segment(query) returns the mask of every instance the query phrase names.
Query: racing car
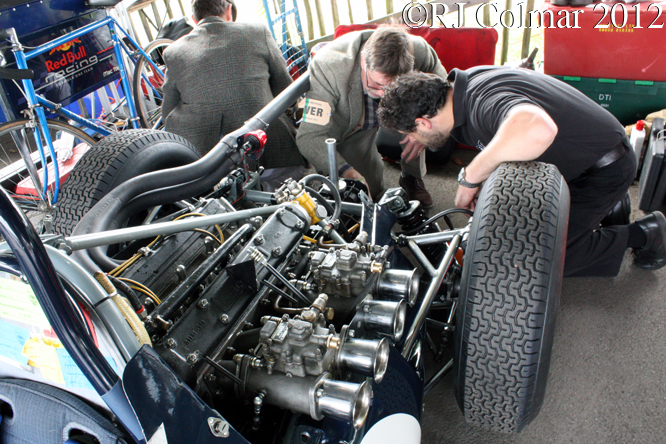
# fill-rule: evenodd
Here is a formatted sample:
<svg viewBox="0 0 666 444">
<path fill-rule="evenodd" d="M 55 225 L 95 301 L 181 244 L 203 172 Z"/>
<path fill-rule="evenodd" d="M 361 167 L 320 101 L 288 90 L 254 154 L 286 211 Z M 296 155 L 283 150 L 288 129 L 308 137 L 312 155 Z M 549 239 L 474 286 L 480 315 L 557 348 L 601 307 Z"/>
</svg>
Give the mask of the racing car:
<svg viewBox="0 0 666 444">
<path fill-rule="evenodd" d="M 20 315 L 3 309 L 0 319 L 4 345 L 0 349 L 0 435 L 3 442 L 196 443 L 419 443 L 423 395 L 451 372 L 459 406 L 468 422 L 496 431 L 518 433 L 538 414 L 545 392 L 563 269 L 569 198 L 567 184 L 554 166 L 535 162 L 502 164 L 484 184 L 474 214 L 453 208 L 429 217 L 417 201 L 409 201 L 403 189 L 389 189 L 377 203 L 370 200 L 363 182 L 312 174 L 298 181 L 289 179 L 273 192 L 261 191 L 261 175 L 247 168 L 248 159 L 258 158 L 266 141 L 262 131 L 310 88 L 307 73 L 234 133 L 226 135 L 214 149 L 200 159 L 188 141 L 167 132 L 133 129 L 108 136 L 86 153 L 63 188 L 63 202 L 53 222 L 55 234 L 38 236 L 27 218 L 4 192 L 0 195 L 0 230 L 5 241 L 0 247 L 1 304 L 25 307 Z"/>
</svg>

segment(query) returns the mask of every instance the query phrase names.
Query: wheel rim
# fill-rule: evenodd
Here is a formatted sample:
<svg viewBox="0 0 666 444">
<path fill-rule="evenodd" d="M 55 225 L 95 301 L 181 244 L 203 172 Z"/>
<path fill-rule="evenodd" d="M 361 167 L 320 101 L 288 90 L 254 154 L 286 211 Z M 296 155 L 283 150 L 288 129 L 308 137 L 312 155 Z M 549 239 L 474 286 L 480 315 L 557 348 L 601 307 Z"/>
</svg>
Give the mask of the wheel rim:
<svg viewBox="0 0 666 444">
<path fill-rule="evenodd" d="M 0 127 L 0 185 L 9 191 L 11 195 L 22 210 L 37 214 L 30 214 L 31 218 L 36 225 L 44 219 L 36 213 L 46 213 L 48 206 L 44 204 L 40 205 L 44 179 L 42 165 L 35 139 L 36 130 L 29 120 L 11 122 Z M 91 137 L 70 126 L 49 120 L 48 128 L 56 150 L 56 156 L 61 160 L 72 150 L 74 156 L 65 165 L 70 165 L 75 161 L 77 152 L 86 150 L 94 141 Z M 30 153 L 34 169 L 32 175 L 28 165 L 22 157 L 18 143 L 23 144 L 25 150 Z M 49 191 L 53 192 L 53 171 L 48 171 L 51 175 Z M 45 148 L 47 143 L 41 135 L 42 144 Z M 61 167 L 61 177 L 66 168 Z M 50 157 L 47 156 L 47 163 L 51 163 Z"/>
<path fill-rule="evenodd" d="M 165 67 L 162 55 L 164 51 L 173 41 L 165 39 L 155 40 L 144 50 L 159 69 L 155 70 L 153 66 L 142 56 L 135 67 L 134 90 L 137 112 L 141 120 L 142 125 L 146 128 L 160 129 L 162 127 L 161 118 L 161 109 L 163 93 L 162 89 L 165 79 L 163 74 Z"/>
</svg>

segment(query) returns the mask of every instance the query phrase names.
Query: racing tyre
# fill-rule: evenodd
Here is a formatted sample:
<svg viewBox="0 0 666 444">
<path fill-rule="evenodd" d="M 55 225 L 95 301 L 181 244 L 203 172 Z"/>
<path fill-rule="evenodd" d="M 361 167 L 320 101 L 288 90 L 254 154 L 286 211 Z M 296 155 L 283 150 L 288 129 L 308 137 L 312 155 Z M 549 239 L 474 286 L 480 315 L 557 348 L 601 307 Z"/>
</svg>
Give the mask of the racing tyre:
<svg viewBox="0 0 666 444">
<path fill-rule="evenodd" d="M 521 431 L 539 412 L 544 396 L 552 349 L 555 320 L 563 274 L 569 211 L 569 191 L 566 183 L 555 166 L 534 162 L 524 163 L 503 163 L 487 180 L 478 200 L 464 257 L 454 343 L 454 391 L 460 407 L 467 421 L 495 431 L 514 433 Z"/>
<path fill-rule="evenodd" d="M 109 135 L 91 147 L 75 166 L 61 189 L 53 222 L 54 233 L 69 235 L 84 214 L 111 190 L 126 181 L 142 174 L 158 170 L 180 166 L 194 162 L 200 158 L 196 149 L 182 137 L 168 132 L 144 129 L 128 130 Z"/>
</svg>

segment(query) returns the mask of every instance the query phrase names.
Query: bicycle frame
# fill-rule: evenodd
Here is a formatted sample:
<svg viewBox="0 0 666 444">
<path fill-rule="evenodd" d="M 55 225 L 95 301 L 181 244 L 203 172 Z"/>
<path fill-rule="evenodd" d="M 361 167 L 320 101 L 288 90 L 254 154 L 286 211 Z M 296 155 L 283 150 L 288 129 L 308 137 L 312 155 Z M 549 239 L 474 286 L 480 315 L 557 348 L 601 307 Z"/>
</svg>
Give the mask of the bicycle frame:
<svg viewBox="0 0 666 444">
<path fill-rule="evenodd" d="M 37 47 L 29 51 L 25 52 L 13 28 L 6 30 L 9 34 L 17 64 L 18 69 L 28 69 L 27 61 L 100 28 L 105 26 L 109 28 L 122 86 L 129 111 L 132 128 L 139 128 L 138 117 L 121 49 L 133 60 L 134 56 L 122 41 L 117 31 L 119 31 L 137 48 L 137 52 L 149 62 L 156 71 L 161 71 L 133 38 L 111 17 L 107 17 L 101 20 L 85 26 Z M 59 172 L 56 155 L 50 135 L 47 129 L 47 122 L 44 108 L 48 109 L 65 117 L 104 136 L 111 134 L 108 129 L 74 113 L 44 98 L 36 93 L 32 80 L 22 80 L 24 93 L 28 104 L 28 108 L 35 113 L 40 131 L 35 133 L 35 142 L 40 154 L 40 159 L 43 166 L 44 183 L 42 185 L 42 201 L 48 194 L 48 172 L 44 147 L 39 133 L 41 132 L 47 144 L 49 155 L 53 161 L 55 174 L 53 200 L 50 204 L 55 205 L 59 191 Z M 31 160 L 27 157 L 26 164 Z"/>
</svg>

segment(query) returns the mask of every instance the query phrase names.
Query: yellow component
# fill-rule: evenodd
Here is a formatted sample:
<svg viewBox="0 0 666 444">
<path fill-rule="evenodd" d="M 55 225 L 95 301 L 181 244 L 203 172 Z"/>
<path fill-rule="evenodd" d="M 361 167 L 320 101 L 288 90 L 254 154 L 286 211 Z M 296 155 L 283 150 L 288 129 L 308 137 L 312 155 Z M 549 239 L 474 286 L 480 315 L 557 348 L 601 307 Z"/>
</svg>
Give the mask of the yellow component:
<svg viewBox="0 0 666 444">
<path fill-rule="evenodd" d="M 105 274 L 101 272 L 95 272 L 94 277 L 109 295 L 129 324 L 142 345 L 146 344 L 152 347 L 152 343 L 144 325 L 132 308 L 129 302 L 125 298 L 120 296 L 113 285 Z"/>
<path fill-rule="evenodd" d="M 301 194 L 292 201 L 298 203 L 301 207 L 305 209 L 310 216 L 312 225 L 318 223 L 321 219 L 318 218 L 315 211 L 316 207 L 316 204 L 312 197 L 306 191 Z"/>
<path fill-rule="evenodd" d="M 305 240 L 312 243 L 316 244 L 318 242 L 315 239 L 307 236 L 303 236 L 303 240 Z"/>
<path fill-rule="evenodd" d="M 355 225 L 350 228 L 349 227 L 348 233 L 350 234 L 354 232 L 354 231 L 360 227 L 360 225 L 361 224 L 357 223 Z"/>
</svg>

